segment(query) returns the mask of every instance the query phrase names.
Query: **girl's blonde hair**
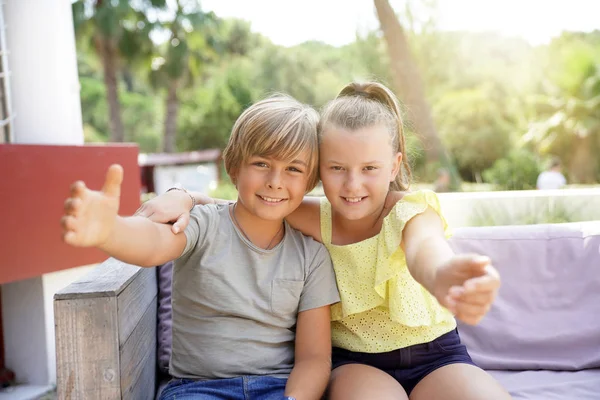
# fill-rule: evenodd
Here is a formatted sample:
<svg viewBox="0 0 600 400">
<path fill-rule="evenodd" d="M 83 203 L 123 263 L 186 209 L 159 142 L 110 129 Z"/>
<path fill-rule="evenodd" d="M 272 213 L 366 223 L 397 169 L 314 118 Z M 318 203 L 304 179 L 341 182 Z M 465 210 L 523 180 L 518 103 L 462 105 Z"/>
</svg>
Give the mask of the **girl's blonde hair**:
<svg viewBox="0 0 600 400">
<path fill-rule="evenodd" d="M 390 89 L 377 82 L 367 82 L 363 83 L 353 82 L 344 87 L 335 99 L 326 104 L 321 114 L 321 118 L 318 129 L 320 139 L 326 130 L 332 127 L 353 131 L 378 124 L 384 124 L 389 133 L 394 154 L 398 152 L 403 153 L 402 162 L 399 172 L 394 181 L 390 183 L 390 190 L 408 190 L 410 184 L 411 172 L 405 150 L 405 142 L 400 105 L 397 99 Z"/>
<path fill-rule="evenodd" d="M 235 175 L 241 164 L 253 156 L 270 157 L 282 160 L 291 161 L 295 159 L 301 154 L 308 150 L 309 158 L 307 169 L 309 176 L 307 192 L 313 189 L 318 181 L 318 147 L 317 126 L 320 115 L 311 107 L 301 103 L 288 95 L 278 94 L 255 103 L 249 107 L 239 116 L 234 125 L 227 145 L 223 153 L 224 164 L 228 175 L 235 181 Z"/>
</svg>

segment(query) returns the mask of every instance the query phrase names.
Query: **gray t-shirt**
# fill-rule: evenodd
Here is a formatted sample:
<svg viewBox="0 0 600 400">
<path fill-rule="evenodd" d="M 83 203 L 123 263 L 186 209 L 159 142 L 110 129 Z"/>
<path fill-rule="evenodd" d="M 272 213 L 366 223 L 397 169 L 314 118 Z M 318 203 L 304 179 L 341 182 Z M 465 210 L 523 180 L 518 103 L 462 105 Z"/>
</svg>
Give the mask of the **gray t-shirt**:
<svg viewBox="0 0 600 400">
<path fill-rule="evenodd" d="M 187 244 L 182 256 L 174 263 L 172 290 L 173 328 L 172 352 L 169 369 L 172 376 L 180 378 L 211 379 L 253 375 L 288 376 L 294 364 L 294 344 L 297 313 L 338 302 L 339 298 L 330 256 L 324 246 L 285 224 L 285 234 L 283 240 L 271 250 L 260 249 L 247 240 L 232 221 L 227 204 L 194 207 L 186 232 Z"/>
</svg>

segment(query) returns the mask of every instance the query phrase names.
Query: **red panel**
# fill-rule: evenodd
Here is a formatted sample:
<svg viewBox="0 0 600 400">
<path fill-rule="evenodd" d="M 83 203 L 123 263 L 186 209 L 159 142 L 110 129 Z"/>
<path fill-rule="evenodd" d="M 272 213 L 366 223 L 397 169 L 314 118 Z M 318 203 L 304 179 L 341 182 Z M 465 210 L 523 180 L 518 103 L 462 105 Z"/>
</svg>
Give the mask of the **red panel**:
<svg viewBox="0 0 600 400">
<path fill-rule="evenodd" d="M 103 261 L 107 256 L 99 250 L 74 248 L 62 243 L 60 221 L 63 212 L 63 204 L 68 195 L 70 184 L 81 178 L 88 187 L 97 190 L 101 188 L 108 166 L 114 163 L 122 164 L 125 172 L 121 196 L 120 215 L 131 215 L 140 205 L 140 176 L 137 145 L 127 144 L 72 146 L 0 144 L 0 283 L 35 277 L 50 272 Z"/>
</svg>

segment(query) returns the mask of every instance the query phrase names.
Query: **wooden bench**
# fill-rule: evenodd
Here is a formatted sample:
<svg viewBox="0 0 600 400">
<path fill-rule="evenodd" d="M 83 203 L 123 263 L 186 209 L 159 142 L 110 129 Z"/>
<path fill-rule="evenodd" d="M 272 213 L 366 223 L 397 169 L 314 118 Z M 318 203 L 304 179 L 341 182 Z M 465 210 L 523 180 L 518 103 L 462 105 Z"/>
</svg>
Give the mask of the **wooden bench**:
<svg viewBox="0 0 600 400">
<path fill-rule="evenodd" d="M 146 400 L 155 398 L 157 382 L 156 352 L 157 346 L 157 268 L 143 268 L 123 263 L 111 258 L 101 264 L 80 280 L 75 282 L 54 295 L 57 371 L 57 399 L 139 399 Z"/>
</svg>

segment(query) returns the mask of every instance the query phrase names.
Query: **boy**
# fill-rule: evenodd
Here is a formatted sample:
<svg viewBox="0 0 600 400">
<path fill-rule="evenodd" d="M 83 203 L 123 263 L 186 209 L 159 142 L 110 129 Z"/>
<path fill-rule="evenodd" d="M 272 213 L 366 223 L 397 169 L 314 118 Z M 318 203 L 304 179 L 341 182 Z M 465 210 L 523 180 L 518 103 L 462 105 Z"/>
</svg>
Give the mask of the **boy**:
<svg viewBox="0 0 600 400">
<path fill-rule="evenodd" d="M 170 373 L 174 378 L 161 393 L 161 399 L 188 398 L 217 399 L 319 399 L 324 392 L 330 373 L 330 344 L 329 305 L 340 300 L 330 259 L 325 247 L 288 226 L 283 219 L 299 206 L 303 197 L 317 182 L 318 141 L 316 131 L 318 116 L 314 110 L 288 97 L 278 96 L 258 102 L 243 112 L 236 122 L 223 156 L 228 174 L 238 189 L 238 198 L 236 203 L 194 207 L 185 235 L 173 235 L 169 225 L 154 223 L 143 217 L 122 218 L 117 215 L 122 171 L 120 166 L 110 166 L 102 192 L 87 190 L 82 182 L 75 183 L 65 207 L 66 213 L 62 220 L 64 241 L 74 246 L 94 246 L 127 263 L 150 267 L 176 259 L 173 275 L 173 338 Z"/>
</svg>

